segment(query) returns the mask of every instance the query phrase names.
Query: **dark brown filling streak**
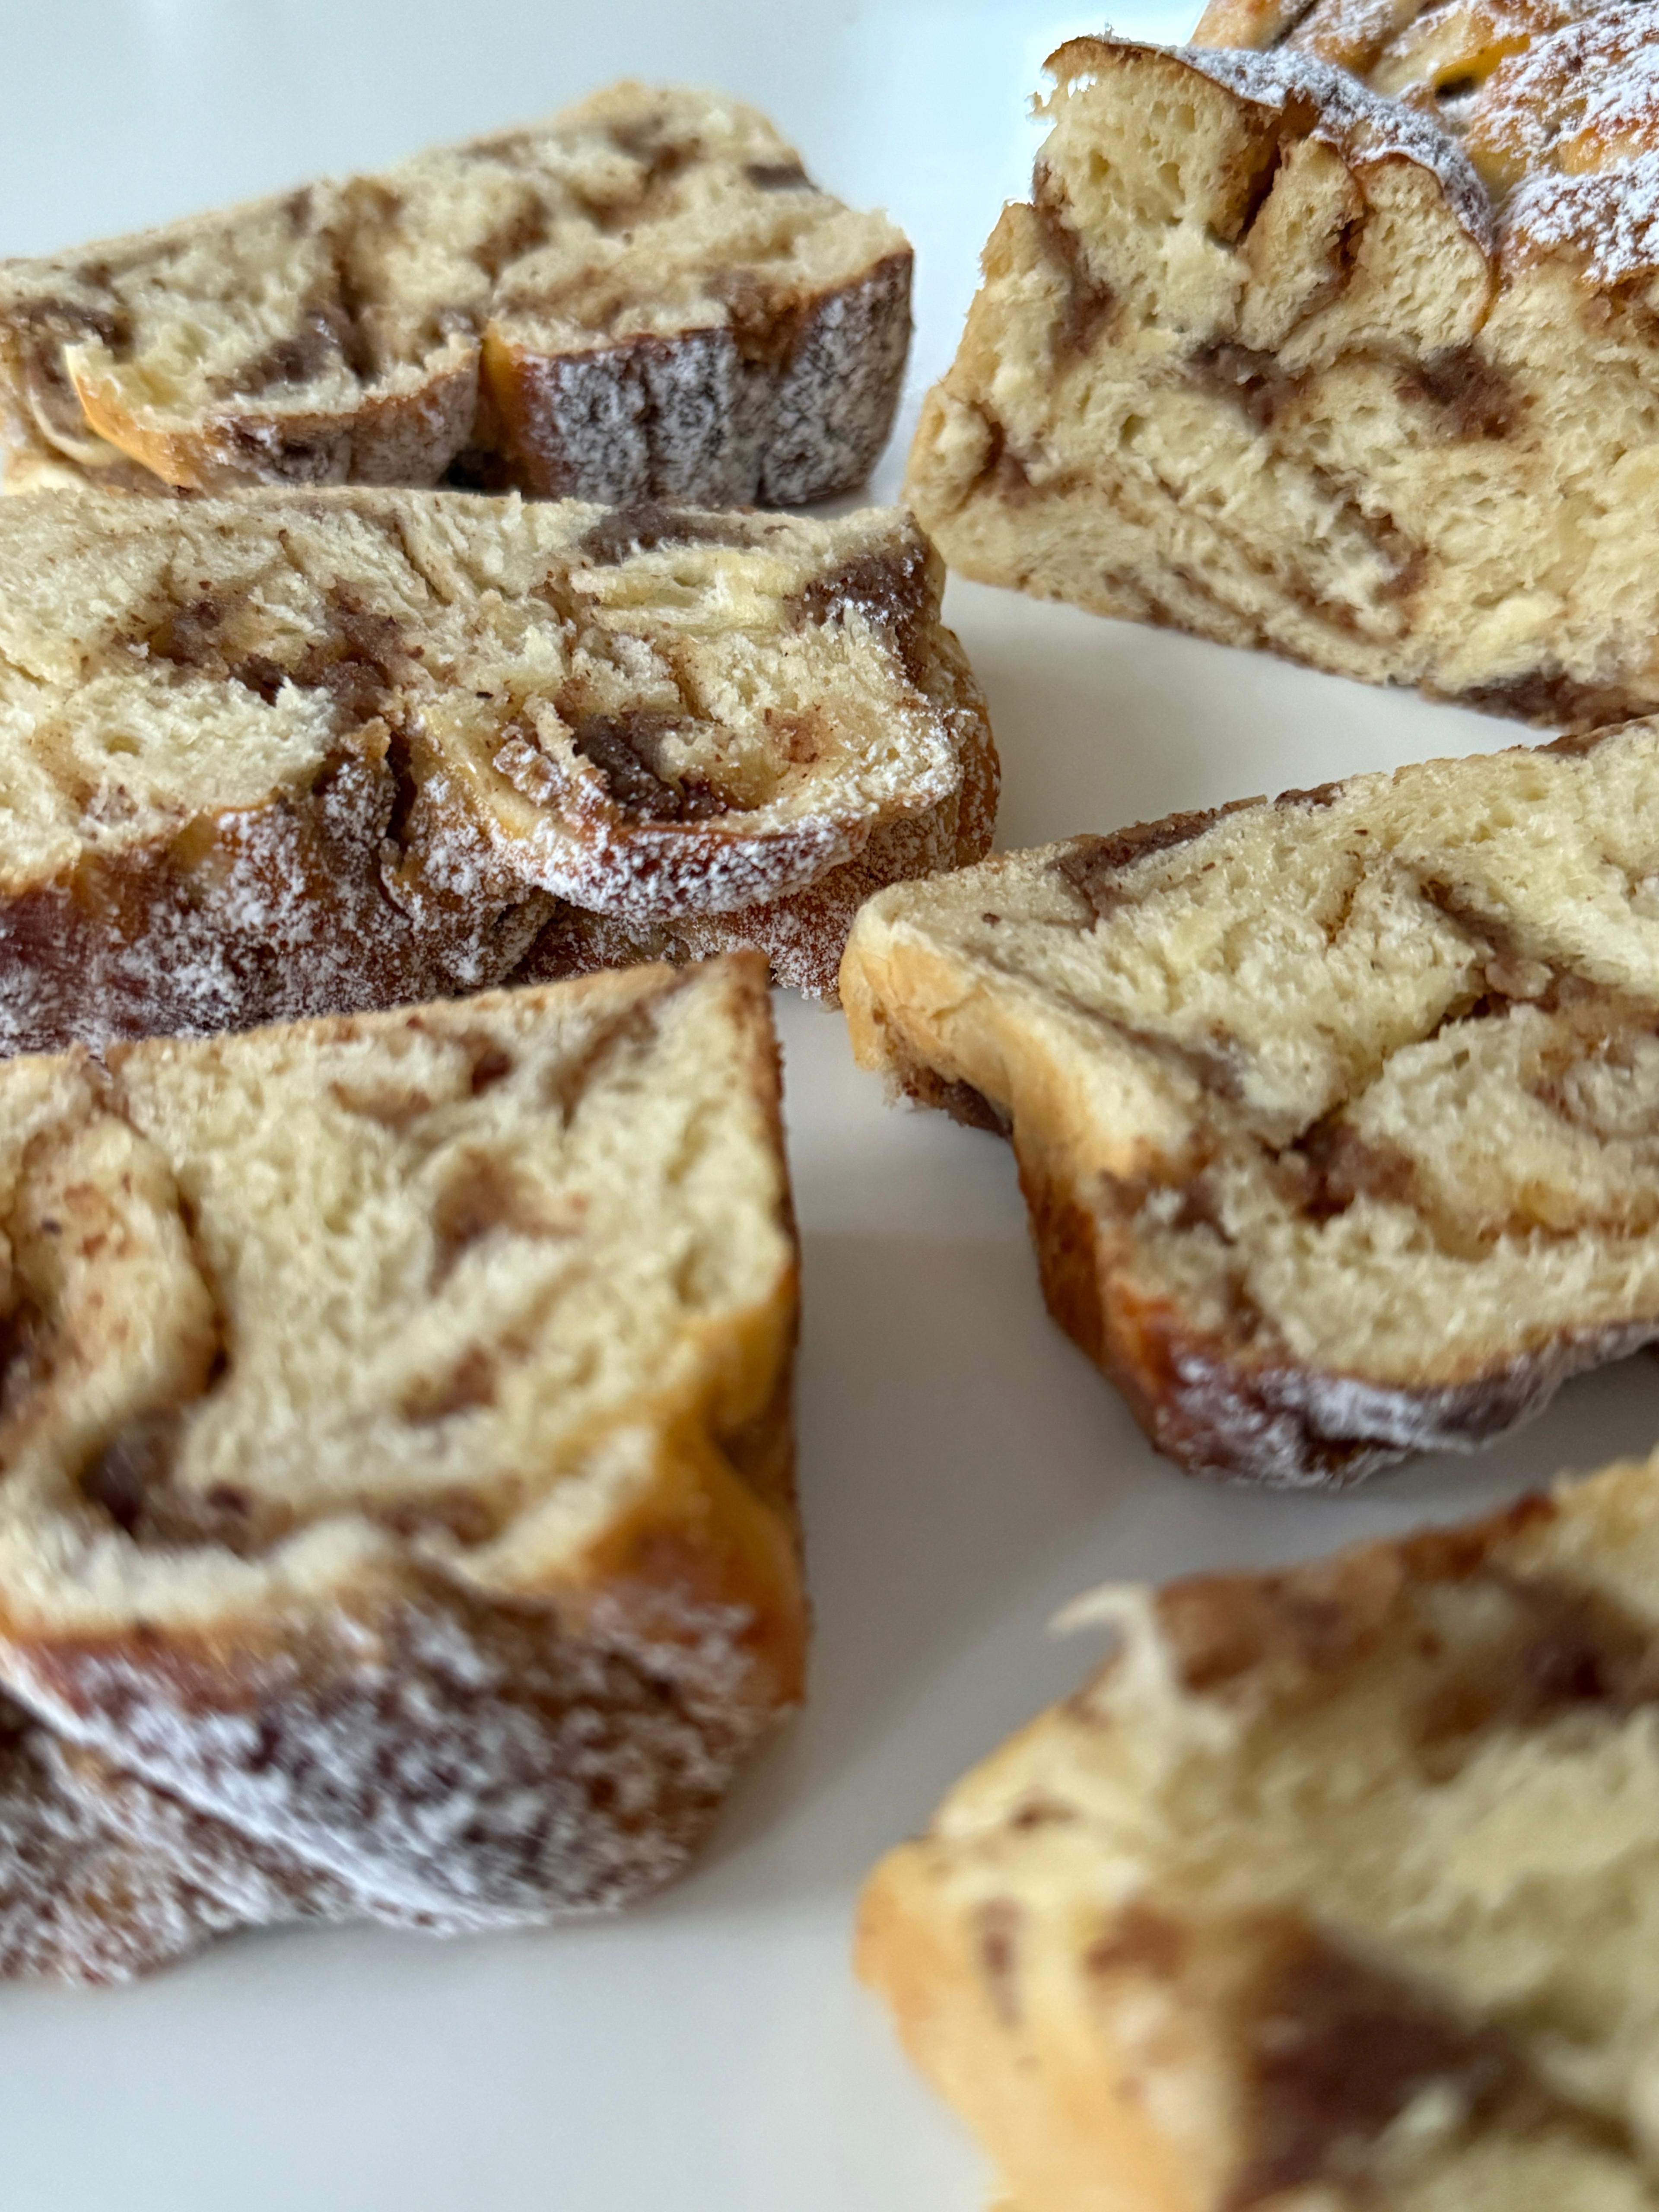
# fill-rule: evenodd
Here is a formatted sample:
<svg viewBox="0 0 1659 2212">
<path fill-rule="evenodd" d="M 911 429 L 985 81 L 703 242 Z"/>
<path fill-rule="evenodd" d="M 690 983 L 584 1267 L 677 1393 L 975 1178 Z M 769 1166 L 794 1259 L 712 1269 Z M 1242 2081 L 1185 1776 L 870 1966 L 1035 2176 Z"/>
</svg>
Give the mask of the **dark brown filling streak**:
<svg viewBox="0 0 1659 2212">
<path fill-rule="evenodd" d="M 228 1317 L 190 1208 L 181 1199 L 180 1215 L 196 1267 L 214 1300 L 216 1346 L 200 1388 L 189 1401 L 132 1417 L 94 1454 L 76 1476 L 80 1493 L 135 1543 L 155 1549 L 214 1544 L 244 1558 L 262 1554 L 295 1530 L 295 1517 L 279 1504 L 230 1482 L 214 1485 L 198 1495 L 178 1490 L 172 1480 L 188 1425 L 222 1382 L 233 1358 Z M 466 1251 L 498 1232 L 562 1239 L 574 1233 L 570 1223 L 544 1218 L 535 1190 L 509 1159 L 468 1150 L 435 1196 L 433 1291 L 438 1291 Z M 664 1004 L 690 981 L 689 974 L 600 1023 L 579 1054 L 549 1073 L 544 1103 L 568 1126 L 593 1083 L 621 1057 L 637 1057 L 653 1043 Z M 412 1389 L 398 1412 L 416 1426 L 444 1420 L 494 1402 L 502 1366 L 528 1347 L 505 1340 L 463 1347 L 450 1366 Z M 0 1324 L 0 1411 L 13 1413 L 51 1376 L 53 1324 L 25 1294 L 15 1297 Z M 492 1540 L 507 1508 L 459 1489 L 413 1501 L 371 1501 L 361 1506 L 400 1534 L 440 1526 L 466 1545 Z M 381 1084 L 370 1087 L 332 1086 L 337 1103 L 405 1139 L 418 1138 L 420 1121 L 448 1102 L 420 1090 Z M 478 1033 L 439 1036 L 462 1053 L 465 1095 L 480 1097 L 516 1073 L 514 1058 L 489 1036 Z M 119 1098 L 112 1090 L 106 1106 L 119 1112 Z"/>
<path fill-rule="evenodd" d="M 1242 2025 L 1249 2096 L 1250 2154 L 1221 2203 L 1221 2212 L 1249 2212 L 1289 2192 L 1327 2185 L 1358 2202 L 1373 2202 L 1373 2163 L 1379 2142 L 1419 2098 L 1432 2092 L 1449 2100 L 1462 2131 L 1495 2128 L 1525 2133 L 1553 2121 L 1584 2124 L 1539 2082 L 1512 2040 L 1495 2027 L 1467 2021 L 1410 1982 L 1367 1965 L 1307 1926 L 1288 1934 L 1286 1947 L 1262 1976 Z"/>
</svg>

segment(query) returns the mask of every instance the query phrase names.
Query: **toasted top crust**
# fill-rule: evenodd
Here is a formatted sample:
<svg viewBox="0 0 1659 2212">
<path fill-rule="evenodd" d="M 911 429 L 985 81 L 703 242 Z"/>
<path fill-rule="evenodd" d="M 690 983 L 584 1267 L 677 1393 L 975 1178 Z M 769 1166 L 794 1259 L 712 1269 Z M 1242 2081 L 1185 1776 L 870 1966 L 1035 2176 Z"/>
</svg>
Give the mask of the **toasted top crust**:
<svg viewBox="0 0 1659 2212">
<path fill-rule="evenodd" d="M 710 94 L 617 84 L 538 125 L 423 154 L 380 175 L 324 183 L 59 256 L 0 264 L 0 386 L 15 415 L 10 441 L 119 477 L 128 459 L 174 484 L 211 489 L 259 480 L 431 483 L 471 438 L 481 351 L 585 354 L 635 338 L 726 331 L 761 349 L 788 343 L 797 309 L 909 249 L 884 216 L 856 213 L 811 185 L 795 153 L 757 110 Z M 339 447 L 332 434 L 356 425 L 359 451 Z"/>
<path fill-rule="evenodd" d="M 793 1255 L 763 962 L 749 954 L 678 973 L 652 967 L 395 1014 L 314 1022 L 198 1043 L 160 1041 L 112 1052 L 106 1071 L 81 1054 L 0 1066 L 0 1183 L 9 1356 L 0 1437 L 0 1634 L 17 1647 L 143 1632 L 205 1642 L 232 1668 L 301 1620 L 327 1620 L 422 1565 L 489 1595 L 546 1596 L 603 1579 L 605 1544 L 655 1497 L 699 1425 L 735 1429 L 761 1413 L 793 1329 Z M 769 1508 L 755 1497 L 728 1508 L 762 1542 Z"/>
<path fill-rule="evenodd" d="M 1360 1547 L 1308 1566 L 1101 1593 L 1068 1617 L 1110 1626 L 1120 1648 L 1087 1687 L 1034 1723 L 952 1791 L 926 1836 L 889 1858 L 866 1897 L 864 1966 L 899 2005 L 915 2045 L 1009 2162 L 1008 2183 L 1036 2212 L 1153 2205 L 1161 2212 L 1373 2204 L 1629 2212 L 1653 2203 L 1650 2094 L 1659 2019 L 1646 1948 L 1658 1903 L 1659 1465 L 1630 1463 L 1483 1522 Z"/>
<path fill-rule="evenodd" d="M 861 1058 L 970 1085 L 1012 1123 L 1024 1168 L 1097 1217 L 1115 1297 L 1179 1316 L 1187 1332 L 1253 1372 L 1334 1376 L 1419 1394 L 1492 1378 L 1555 1345 L 1659 1326 L 1659 1065 L 1652 1032 L 1659 987 L 1659 726 L 1650 720 L 1560 746 L 1437 763 L 1000 858 L 952 876 L 881 892 L 861 912 L 843 963 L 842 991 Z M 1410 1407 L 1401 1404 L 1398 1443 L 1414 1439 Z"/>
<path fill-rule="evenodd" d="M 344 490 L 180 503 L 38 494 L 0 504 L 0 896 L 18 897 L 94 860 L 112 865 L 229 810 L 255 808 L 313 784 L 329 763 L 388 746 L 417 787 L 386 867 L 398 899 L 466 894 L 484 857 L 507 880 L 629 920 L 736 908 L 789 891 L 858 853 L 877 826 L 923 813 L 962 787 L 962 736 L 943 704 L 928 696 L 942 570 L 908 518 L 875 510 L 830 522 L 429 494 Z"/>
<path fill-rule="evenodd" d="M 1563 253 L 1583 264 L 1594 282 L 1608 285 L 1650 270 L 1659 263 L 1659 6 L 1610 0 L 1389 0 L 1369 6 L 1331 0 L 1212 0 L 1194 35 L 1198 46 L 1273 48 L 1291 69 L 1300 57 L 1340 67 L 1390 101 L 1430 118 L 1460 142 L 1502 215 L 1509 250 L 1519 258 Z M 1324 98 L 1317 79 L 1308 78 L 1310 96 Z"/>
</svg>

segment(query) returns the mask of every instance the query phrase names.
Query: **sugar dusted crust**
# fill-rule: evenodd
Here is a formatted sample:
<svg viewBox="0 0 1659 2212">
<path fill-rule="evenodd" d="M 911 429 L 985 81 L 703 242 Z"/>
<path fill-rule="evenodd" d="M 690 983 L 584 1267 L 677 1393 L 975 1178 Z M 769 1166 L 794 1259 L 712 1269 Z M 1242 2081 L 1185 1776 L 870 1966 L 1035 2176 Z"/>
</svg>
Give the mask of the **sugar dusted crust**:
<svg viewBox="0 0 1659 2212">
<path fill-rule="evenodd" d="M 1654 1465 L 1632 1462 L 1491 1516 L 1265 1574 L 1212 1574 L 1082 1600 L 1068 1618 L 1115 1634 L 1107 1665 L 957 1785 L 923 1834 L 888 1855 L 866 1886 L 860 1917 L 859 1969 L 887 2002 L 909 2052 L 976 2132 L 1024 2212 L 1257 2212 L 1257 2207 L 1480 2212 L 1644 2212 L 1654 2191 L 1643 2088 L 1659 2032 L 1639 1933 L 1654 1907 L 1659 1628 L 1651 1604 L 1659 1519 Z"/>
<path fill-rule="evenodd" d="M 55 1739 L 9 1699 L 0 1714 L 0 1977 L 120 1981 L 191 1951 L 247 1919 L 274 1921 L 287 1916 L 276 1893 L 263 1896 L 258 1911 L 240 1914 L 215 1887 L 203 1881 L 200 1859 L 184 1850 L 161 1852 L 136 1843 L 83 1787 Z M 158 1808 L 167 1802 L 143 1791 Z"/>
<path fill-rule="evenodd" d="M 1307 136 L 1334 150 L 1351 167 L 1360 168 L 1404 159 L 1431 174 L 1462 228 L 1482 251 L 1490 252 L 1495 240 L 1492 201 L 1461 146 L 1434 121 L 1409 106 L 1375 93 L 1337 66 L 1312 55 L 1280 48 L 1261 53 L 1208 48 L 1200 42 L 1182 53 L 1188 65 L 1261 107 L 1283 113 L 1296 106 L 1310 113 Z"/>
<path fill-rule="evenodd" d="M 76 477 L 121 490 L 338 483 L 431 485 L 441 478 L 599 501 L 792 504 L 851 490 L 866 479 L 890 429 L 908 345 L 911 249 L 884 216 L 856 214 L 811 185 L 795 153 L 757 111 L 711 94 L 621 83 L 537 126 L 429 152 L 380 175 L 331 182 L 64 255 L 0 267 L 0 428 L 9 453 L 7 488 Z"/>
<path fill-rule="evenodd" d="M 642 960 L 698 958 L 744 945 L 763 949 L 779 981 L 828 995 L 857 901 L 885 881 L 979 858 L 991 841 L 998 767 L 981 693 L 938 611 L 943 569 L 908 518 L 873 511 L 829 523 L 649 506 L 623 508 L 354 489 L 167 503 L 40 494 L 1 504 L 0 773 L 9 803 L 0 850 L 0 1050 L 30 1050 L 347 1011 Z"/>
<path fill-rule="evenodd" d="M 1650 386 L 1659 7 L 1505 5 L 1256 7 L 1218 0 L 1190 47 L 1074 39 L 1052 56 L 1051 135 L 1037 158 L 1030 201 L 1004 210 L 955 365 L 924 404 L 906 495 L 952 566 L 969 574 L 1383 683 L 1401 683 L 1529 721 L 1586 729 L 1653 710 L 1659 696 L 1651 641 L 1659 629 L 1644 483 L 1659 446 L 1646 396 Z"/>
<path fill-rule="evenodd" d="M 1045 1180 L 1021 1169 L 1045 1300 L 1056 1321 L 1117 1386 L 1148 1437 L 1163 1454 L 1193 1470 L 1278 1488 L 1345 1488 L 1411 1452 L 1476 1449 L 1540 1411 L 1570 1376 L 1635 1352 L 1659 1340 L 1659 1316 L 1650 1311 L 1629 1323 L 1561 1331 L 1553 1343 L 1486 1367 L 1464 1382 L 1416 1387 L 1246 1354 L 1231 1333 L 1195 1326 L 1172 1300 L 1135 1296 L 1133 1232 L 1103 1225 L 1097 1192 Z M 903 1086 L 923 1103 L 933 1103 L 925 1084 Z"/>
<path fill-rule="evenodd" d="M 1658 1066 L 1648 1045 L 1659 963 L 1649 890 L 1659 856 L 1659 731 L 1644 723 L 1540 750 L 1439 763 L 995 859 L 941 883 L 877 895 L 854 925 L 841 981 L 856 1055 L 913 1097 L 1012 1137 L 1050 1311 L 1116 1383 L 1157 1447 L 1194 1471 L 1282 1486 L 1344 1485 L 1411 1449 L 1476 1447 L 1539 1408 L 1567 1376 L 1659 1339 Z"/>
<path fill-rule="evenodd" d="M 796 1269 L 763 964 L 751 953 L 679 975 L 660 968 L 197 1045 L 165 1041 L 116 1053 L 106 1075 L 82 1059 L 16 1060 L 0 1073 L 0 1178 L 6 1184 L 6 1368 L 0 1458 L 0 1972 L 118 1980 L 245 1923 L 360 1916 L 451 1933 L 615 1909 L 669 1880 L 702 1838 L 736 1767 L 801 1696 L 806 1631 L 794 1500 L 790 1396 Z M 317 1401 L 281 1393 L 284 1341 L 316 1329 Z M 316 1220 L 308 1176 L 339 1218 Z"/>
<path fill-rule="evenodd" d="M 857 858 L 834 866 L 799 890 L 726 913 L 684 917 L 638 930 L 611 917 L 565 908 L 546 926 L 514 973 L 514 980 L 550 980 L 641 959 L 696 960 L 745 944 L 766 954 L 775 980 L 834 1003 L 847 937 L 861 905 L 887 883 L 949 871 L 981 858 L 992 843 L 1001 775 L 980 687 L 953 633 L 939 625 L 919 637 L 914 673 L 958 750 L 961 787 L 932 808 L 888 822 L 873 830 Z"/>
</svg>

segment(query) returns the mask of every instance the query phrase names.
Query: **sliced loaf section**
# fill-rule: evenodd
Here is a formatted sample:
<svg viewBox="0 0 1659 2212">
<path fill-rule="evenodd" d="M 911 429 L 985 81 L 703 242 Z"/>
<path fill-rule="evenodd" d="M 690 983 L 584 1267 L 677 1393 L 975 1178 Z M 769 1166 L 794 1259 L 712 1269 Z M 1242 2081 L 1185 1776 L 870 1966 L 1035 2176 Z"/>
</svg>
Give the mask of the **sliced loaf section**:
<svg viewBox="0 0 1659 2212">
<path fill-rule="evenodd" d="M 1651 2101 L 1659 2025 L 1649 1962 L 1659 1909 L 1659 1464 L 1633 1462 L 1481 1522 L 1367 1546 L 1275 1574 L 1202 1576 L 1163 1588 L 1107 1590 L 1073 1608 L 1073 1622 L 1110 1628 L 1117 1650 L 1079 1692 L 1041 1717 L 955 1788 L 925 1833 L 884 1860 L 863 1898 L 859 1960 L 915 2058 L 981 2136 L 1022 2212 L 1649 2212 L 1659 2197 Z"/>
<path fill-rule="evenodd" d="M 426 153 L 381 174 L 326 182 L 58 256 L 0 264 L 0 422 L 10 489 L 81 480 L 126 490 L 337 483 L 432 485 L 453 467 L 464 480 L 599 501 L 793 503 L 854 489 L 866 478 L 890 428 L 908 343 L 910 247 L 884 216 L 857 213 L 811 185 L 795 153 L 756 110 L 713 94 L 624 82 L 535 126 Z"/>
<path fill-rule="evenodd" d="M 923 404 L 906 496 L 953 567 L 969 575 L 1384 684 L 1408 684 L 1550 727 L 1594 727 L 1659 707 L 1659 544 L 1644 487 L 1659 462 L 1650 295 L 1659 268 L 1659 108 L 1653 94 L 1659 7 L 1509 7 L 1219 3 L 1197 45 L 1168 50 L 1109 38 L 1075 38 L 1049 58 L 1048 134 L 1026 200 L 1006 207 L 984 251 L 984 275 L 955 362 Z"/>
<path fill-rule="evenodd" d="M 942 570 L 908 517 L 873 509 L 835 521 L 354 489 L 179 503 L 42 494 L 0 503 L 0 1048 L 33 1049 L 385 1005 L 495 984 L 519 968 L 549 977 L 640 957 L 694 957 L 741 944 L 765 949 L 779 980 L 829 992 L 856 899 L 886 879 L 979 856 L 989 843 L 997 767 L 979 690 L 938 613 Z"/>
<path fill-rule="evenodd" d="M 1565 1376 L 1659 1338 L 1659 730 L 1639 722 L 1589 740 L 1423 765 L 998 858 L 945 880 L 878 894 L 859 917 L 842 969 L 842 992 L 858 1057 L 923 1101 L 1012 1133 L 1051 1310 L 1120 1386 L 1154 1443 L 1191 1469 L 1276 1484 L 1346 1483 L 1408 1449 L 1474 1446 L 1543 1404 Z"/>
<path fill-rule="evenodd" d="M 85 1055 L 13 1060 L 0 1070 L 7 1363 L 0 1411 L 0 1677 L 9 1717 L 0 1821 L 0 1925 L 8 1966 L 105 1978 L 141 1968 L 240 1921 L 355 1913 L 443 1929 L 514 1924 L 622 1905 L 677 1872 L 704 1832 L 738 1764 L 801 1693 L 806 1627 L 792 1480 L 795 1259 L 763 963 L 751 953 L 678 972 L 654 967 L 391 1014 Z M 64 1920 L 54 1867 L 93 1899 Z"/>
</svg>

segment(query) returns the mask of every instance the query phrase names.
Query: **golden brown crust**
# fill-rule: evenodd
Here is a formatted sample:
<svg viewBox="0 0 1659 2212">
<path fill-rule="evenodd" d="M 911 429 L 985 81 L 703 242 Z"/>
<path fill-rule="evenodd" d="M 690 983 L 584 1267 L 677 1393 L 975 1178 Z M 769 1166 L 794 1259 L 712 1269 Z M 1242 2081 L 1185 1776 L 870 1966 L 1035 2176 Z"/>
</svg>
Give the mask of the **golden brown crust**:
<svg viewBox="0 0 1659 2212">
<path fill-rule="evenodd" d="M 70 378 L 88 430 L 107 444 L 111 458 L 85 470 L 88 483 L 104 490 L 233 492 L 252 483 L 306 486 L 351 483 L 372 485 L 420 485 L 435 483 L 471 436 L 477 408 L 477 366 L 470 362 L 461 368 L 438 371 L 414 394 L 381 396 L 346 410 L 288 410 L 279 417 L 249 411 L 222 416 L 201 430 L 164 428 L 123 404 L 117 391 L 80 376 Z M 15 480 L 9 460 L 4 484 L 7 491 L 27 489 L 26 479 Z"/>
<path fill-rule="evenodd" d="M 1383 0 L 1357 9 L 1347 0 L 1217 0 L 1205 12 L 1192 41 L 1197 47 L 1281 49 L 1336 65 L 1389 97 L 1427 114 L 1462 141 L 1496 201 L 1527 178 L 1553 172 L 1576 177 L 1621 167 L 1659 148 L 1659 118 L 1646 62 L 1658 27 L 1650 6 L 1608 5 L 1608 0 L 1459 0 L 1452 6 L 1429 5 L 1429 0 Z M 1642 185 L 1631 179 L 1626 185 L 1638 222 Z"/>
</svg>

